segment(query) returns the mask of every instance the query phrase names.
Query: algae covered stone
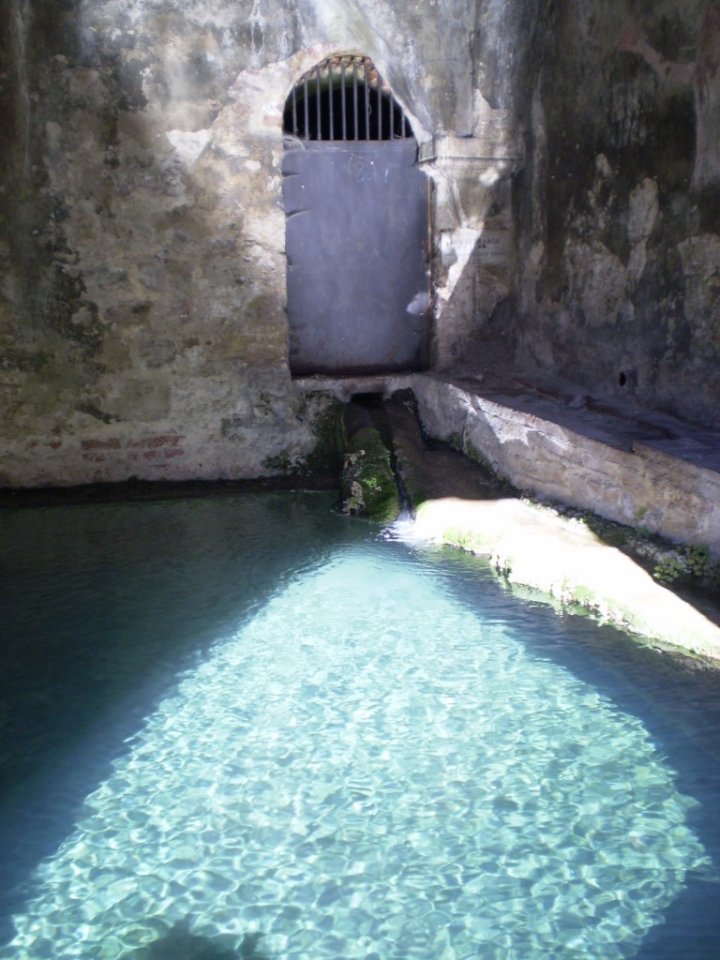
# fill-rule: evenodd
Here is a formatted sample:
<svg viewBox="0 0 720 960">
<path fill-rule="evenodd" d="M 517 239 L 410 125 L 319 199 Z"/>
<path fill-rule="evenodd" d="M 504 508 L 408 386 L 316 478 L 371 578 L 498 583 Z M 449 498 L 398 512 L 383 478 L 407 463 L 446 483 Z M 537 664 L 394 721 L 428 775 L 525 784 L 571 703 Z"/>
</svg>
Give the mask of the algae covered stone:
<svg viewBox="0 0 720 960">
<path fill-rule="evenodd" d="M 397 518 L 400 508 L 395 476 L 391 466 L 390 455 L 377 429 L 371 426 L 366 426 L 353 435 L 349 442 L 343 468 L 341 485 L 343 512 L 348 514 L 366 516 L 382 522 L 388 522 Z"/>
</svg>

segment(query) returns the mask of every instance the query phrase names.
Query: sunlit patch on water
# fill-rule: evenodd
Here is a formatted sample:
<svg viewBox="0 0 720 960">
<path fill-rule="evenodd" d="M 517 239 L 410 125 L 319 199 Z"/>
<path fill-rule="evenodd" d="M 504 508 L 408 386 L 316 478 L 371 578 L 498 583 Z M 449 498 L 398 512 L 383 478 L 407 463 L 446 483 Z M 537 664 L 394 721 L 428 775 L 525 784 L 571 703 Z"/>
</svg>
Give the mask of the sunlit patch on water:
<svg viewBox="0 0 720 960">
<path fill-rule="evenodd" d="M 56 854 L 39 864 L 25 908 L 14 916 L 15 936 L 0 953 L 3 960 L 153 958 L 153 943 L 189 943 L 222 944 L 210 956 L 265 957 L 280 960 L 433 960 L 631 957 L 683 887 L 688 872 L 710 869 L 709 856 L 685 820 L 692 804 L 642 724 L 562 667 L 532 654 L 512 627 L 459 601 L 447 570 L 408 563 L 382 543 L 343 548 L 319 568 L 300 575 L 234 635 L 218 643 L 203 664 L 186 676 L 147 720 L 105 782 L 88 797 L 81 818 Z"/>
</svg>

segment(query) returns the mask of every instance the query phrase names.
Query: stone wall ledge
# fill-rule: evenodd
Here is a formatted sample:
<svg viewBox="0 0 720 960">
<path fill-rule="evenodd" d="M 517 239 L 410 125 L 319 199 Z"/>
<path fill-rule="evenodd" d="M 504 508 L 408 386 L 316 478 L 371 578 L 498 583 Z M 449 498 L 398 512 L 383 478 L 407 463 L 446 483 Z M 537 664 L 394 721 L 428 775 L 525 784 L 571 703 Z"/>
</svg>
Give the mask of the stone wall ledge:
<svg viewBox="0 0 720 960">
<path fill-rule="evenodd" d="M 720 435 L 667 417 L 633 409 L 604 408 L 586 398 L 579 405 L 526 390 L 484 388 L 482 382 L 471 382 L 433 374 L 417 374 L 412 382 L 423 427 L 431 437 L 450 442 L 469 456 L 487 463 L 498 476 L 530 495 L 588 510 L 613 521 L 642 528 L 678 543 L 707 546 L 714 558 L 720 557 Z"/>
</svg>

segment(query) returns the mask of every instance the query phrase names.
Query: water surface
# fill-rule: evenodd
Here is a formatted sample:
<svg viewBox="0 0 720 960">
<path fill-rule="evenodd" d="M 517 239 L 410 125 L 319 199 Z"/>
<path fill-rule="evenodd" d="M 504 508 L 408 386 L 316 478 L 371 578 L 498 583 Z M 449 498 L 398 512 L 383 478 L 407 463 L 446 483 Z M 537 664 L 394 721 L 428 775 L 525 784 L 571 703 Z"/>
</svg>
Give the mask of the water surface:
<svg viewBox="0 0 720 960">
<path fill-rule="evenodd" d="M 720 931 L 713 909 L 718 897 L 718 678 L 627 641 L 620 633 L 507 596 L 480 560 L 394 541 L 372 526 L 336 516 L 326 495 L 286 495 L 30 510 L 0 516 L 3 580 L 0 703 L 2 732 L 2 958 L 227 958 L 426 960 L 578 958 L 716 958 Z"/>
</svg>

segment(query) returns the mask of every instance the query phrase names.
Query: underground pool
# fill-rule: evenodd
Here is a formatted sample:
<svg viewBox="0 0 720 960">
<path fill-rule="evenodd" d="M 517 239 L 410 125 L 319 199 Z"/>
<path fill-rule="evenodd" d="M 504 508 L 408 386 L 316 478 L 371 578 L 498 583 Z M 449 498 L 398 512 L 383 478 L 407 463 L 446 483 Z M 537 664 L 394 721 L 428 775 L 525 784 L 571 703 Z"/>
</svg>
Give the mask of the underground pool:
<svg viewBox="0 0 720 960">
<path fill-rule="evenodd" d="M 537 601 L 512 597 L 478 558 L 405 540 L 372 524 L 339 516 L 327 494 L 255 494 L 246 496 L 14 510 L 0 513 L 0 959 L 5 960 L 557 960 L 618 958 L 717 960 L 720 930 L 720 678 L 700 663 L 654 650 L 578 615 L 559 614 Z"/>
</svg>

